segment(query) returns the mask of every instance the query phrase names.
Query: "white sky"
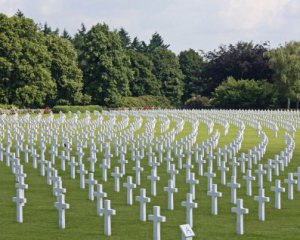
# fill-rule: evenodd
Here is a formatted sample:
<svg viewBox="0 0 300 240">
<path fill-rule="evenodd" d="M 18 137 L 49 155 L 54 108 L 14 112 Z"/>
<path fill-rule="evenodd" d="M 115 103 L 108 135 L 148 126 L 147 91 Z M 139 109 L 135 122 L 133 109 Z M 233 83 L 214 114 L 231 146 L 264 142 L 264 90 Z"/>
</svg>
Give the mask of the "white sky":
<svg viewBox="0 0 300 240">
<path fill-rule="evenodd" d="M 170 49 L 178 53 L 182 50 L 190 48 L 207 51 L 215 49 L 221 44 L 235 43 L 240 40 L 261 43 L 267 40 L 271 41 L 271 46 L 275 47 L 288 41 L 295 40 L 300 40 L 300 0 L 0 0 L 0 11 L 11 17 L 19 9 L 28 17 L 39 23 L 47 22 L 52 28 L 58 27 L 61 31 L 65 28 L 73 35 L 83 22 L 88 28 L 98 22 L 105 22 L 113 29 L 123 27 L 128 31 L 132 38 L 136 36 L 141 40 L 148 42 L 152 34 L 156 31 L 161 34 L 166 43 L 170 44 Z"/>
</svg>

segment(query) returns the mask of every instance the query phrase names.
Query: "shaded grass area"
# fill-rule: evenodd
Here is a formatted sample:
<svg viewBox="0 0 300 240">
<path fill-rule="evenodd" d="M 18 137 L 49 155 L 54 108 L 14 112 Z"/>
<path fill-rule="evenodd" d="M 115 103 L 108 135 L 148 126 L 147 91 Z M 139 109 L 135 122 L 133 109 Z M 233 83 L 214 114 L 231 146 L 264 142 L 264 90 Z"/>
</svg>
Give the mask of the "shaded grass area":
<svg viewBox="0 0 300 240">
<path fill-rule="evenodd" d="M 52 187 L 47 185 L 45 177 L 39 176 L 39 169 L 33 169 L 30 164 L 24 164 L 24 170 L 28 176 L 25 181 L 30 186 L 25 195 L 28 202 L 24 208 L 24 224 L 15 223 L 15 206 L 11 199 L 15 194 L 15 180 L 10 169 L 5 166 L 5 162 L 0 162 L 0 239 L 12 240 L 19 239 L 25 240 L 40 239 L 110 239 L 114 240 L 123 239 L 152 239 L 152 222 L 139 222 L 139 203 L 134 201 L 133 207 L 126 204 L 126 189 L 122 187 L 122 183 L 126 181 L 126 176 L 122 178 L 120 193 L 113 192 L 114 180 L 110 175 L 117 163 L 117 158 L 113 158 L 111 168 L 108 173 L 108 182 L 104 183 L 101 179 L 101 172 L 98 167 L 105 153 L 98 153 L 98 162 L 96 166 L 97 170 L 95 176 L 99 183 L 103 184 L 104 191 L 108 193 L 108 197 L 111 201 L 112 208 L 116 209 L 117 215 L 112 217 L 112 237 L 104 237 L 103 218 L 96 215 L 96 202 L 88 201 L 88 189 L 83 190 L 79 188 L 79 176 L 77 175 L 75 180 L 71 180 L 69 166 L 66 172 L 58 171 L 63 178 L 63 186 L 67 188 L 66 201 L 71 207 L 66 214 L 66 230 L 58 230 L 58 214 L 54 206 L 55 198 L 52 194 Z M 266 221 L 261 223 L 258 219 L 258 204 L 250 197 L 245 196 L 245 183 L 240 172 L 238 172 L 238 182 L 242 184 L 242 188 L 238 190 L 238 198 L 243 198 L 245 207 L 249 208 L 250 214 L 245 216 L 245 235 L 241 237 L 235 234 L 236 215 L 231 213 L 230 192 L 229 188 L 220 184 L 220 173 L 215 170 L 217 176 L 213 182 L 218 184 L 218 191 L 223 192 L 223 197 L 218 199 L 219 215 L 215 216 L 210 215 L 211 199 L 206 194 L 206 178 L 197 176 L 201 183 L 196 186 L 196 201 L 199 207 L 194 210 L 194 230 L 196 234 L 195 239 L 300 239 L 300 207 L 299 202 L 300 194 L 295 192 L 295 201 L 287 200 L 287 193 L 282 194 L 282 210 L 274 209 L 274 193 L 270 191 L 271 183 L 264 182 L 266 193 L 271 199 L 270 203 L 266 204 Z M 162 239 L 181 239 L 179 225 L 185 223 L 186 219 L 185 208 L 181 207 L 181 202 L 185 200 L 186 194 L 189 190 L 189 186 L 185 182 L 185 168 L 176 177 L 176 185 L 180 191 L 174 197 L 174 211 L 167 210 L 167 193 L 162 190 L 166 186 L 170 175 L 166 173 L 166 167 L 163 163 L 158 170 L 160 180 L 157 185 L 157 197 L 150 196 L 150 182 L 146 179 L 151 170 L 147 165 L 147 159 L 143 158 L 142 163 L 144 170 L 141 176 L 141 185 L 134 190 L 134 196 L 138 196 L 140 187 L 147 188 L 147 195 L 151 197 L 151 202 L 147 206 L 147 214 L 152 213 L 153 205 L 161 205 L 161 215 L 166 216 L 167 222 L 161 224 L 161 233 Z M 264 129 L 269 139 L 266 155 L 262 161 L 266 162 L 267 158 L 272 158 L 285 148 L 283 136 L 284 132 L 281 128 L 277 139 L 269 129 Z M 241 152 L 246 151 L 259 143 L 259 138 L 255 129 L 246 126 Z M 292 162 L 286 170 L 281 174 L 280 179 L 286 178 L 288 172 L 295 172 L 299 164 L 300 151 L 296 144 L 300 141 L 300 134 L 298 131 L 295 136 L 296 146 Z M 221 134 L 218 148 L 231 142 L 237 134 L 237 128 L 231 125 L 228 135 L 224 136 L 222 127 L 216 124 L 214 130 L 219 130 Z M 197 139 L 198 143 L 208 138 L 206 125 L 201 122 Z M 135 177 L 134 162 L 130 160 L 126 167 L 126 175 Z M 182 132 L 177 135 L 177 139 L 184 137 L 191 132 L 191 124 L 187 122 Z M 253 195 L 258 194 L 257 181 L 253 185 Z M 89 165 L 87 161 L 88 151 L 84 158 L 86 169 Z M 56 168 L 60 170 L 59 159 L 56 159 Z M 174 127 L 175 123 L 171 121 L 170 128 Z M 197 168 L 195 164 L 193 171 L 197 173 Z M 155 134 L 159 133 L 158 123 Z M 50 155 L 46 155 L 46 159 L 50 159 Z M 135 133 L 141 133 L 142 129 Z M 230 179 L 229 174 L 226 179 Z"/>
</svg>

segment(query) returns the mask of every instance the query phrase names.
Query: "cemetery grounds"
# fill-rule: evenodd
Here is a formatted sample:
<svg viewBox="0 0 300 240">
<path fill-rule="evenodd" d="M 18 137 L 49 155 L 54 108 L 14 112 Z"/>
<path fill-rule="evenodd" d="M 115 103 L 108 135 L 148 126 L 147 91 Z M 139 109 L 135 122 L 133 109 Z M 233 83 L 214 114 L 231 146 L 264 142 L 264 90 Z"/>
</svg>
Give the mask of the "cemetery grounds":
<svg viewBox="0 0 300 240">
<path fill-rule="evenodd" d="M 153 214 L 153 206 L 160 206 L 162 216 L 166 216 L 166 222 L 161 223 L 161 239 L 181 239 L 179 225 L 186 223 L 186 209 L 181 205 L 190 189 L 186 181 L 186 170 L 178 168 L 177 157 L 174 153 L 175 148 L 182 149 L 185 156 L 182 160 L 185 165 L 188 147 L 192 149 L 198 144 L 206 146 L 212 138 L 219 138 L 213 150 L 214 155 L 225 146 L 229 147 L 237 137 L 239 132 L 243 132 L 241 147 L 236 154 L 237 158 L 260 144 L 262 133 L 268 138 L 265 154 L 259 163 L 266 164 L 268 159 L 275 159 L 275 155 L 280 155 L 285 149 L 288 135 L 295 143 L 292 159 L 278 177 L 273 174 L 272 182 L 268 182 L 264 176 L 265 195 L 270 197 L 270 202 L 266 204 L 266 221 L 258 221 L 258 203 L 253 199 L 258 193 L 257 179 L 253 183 L 253 196 L 247 196 L 245 181 L 239 167 L 237 167 L 237 182 L 241 184 L 241 188 L 237 190 L 237 197 L 244 199 L 244 207 L 249 209 L 249 214 L 244 216 L 244 236 L 236 235 L 236 215 L 230 211 L 235 205 L 230 202 L 230 188 L 220 183 L 220 173 L 217 168 L 215 160 L 213 170 L 217 175 L 213 180 L 222 196 L 218 200 L 218 216 L 211 215 L 211 199 L 207 194 L 207 177 L 198 175 L 198 164 L 194 161 L 195 152 L 191 153 L 192 170 L 199 182 L 196 189 L 194 202 L 198 203 L 198 207 L 193 210 L 193 229 L 197 239 L 300 239 L 300 193 L 294 185 L 294 200 L 288 200 L 287 186 L 284 182 L 289 173 L 296 173 L 299 165 L 300 149 L 299 112 L 269 111 L 227 111 L 157 110 L 149 111 L 109 111 L 76 114 L 0 116 L 0 140 L 4 147 L 11 141 L 10 152 L 15 152 L 16 140 L 20 140 L 22 147 L 29 144 L 29 135 L 33 136 L 33 147 L 39 152 L 40 140 L 46 143 L 45 159 L 49 161 L 51 157 L 49 151 L 56 135 L 58 142 L 58 154 L 55 158 L 54 166 L 62 178 L 63 187 L 66 188 L 65 199 L 70 205 L 70 209 L 66 210 L 66 228 L 62 230 L 58 226 L 58 213 L 54 205 L 56 198 L 52 193 L 52 186 L 47 184 L 46 177 L 40 176 L 39 165 L 36 169 L 32 167 L 32 158 L 29 153 L 29 163 L 24 162 L 25 153 L 21 149 L 19 158 L 26 174 L 25 182 L 28 186 L 25 195 L 27 202 L 23 209 L 24 223 L 16 223 L 16 204 L 11 200 L 16 194 L 16 178 L 12 173 L 12 168 L 6 166 L 5 155 L 0 163 L 0 240 L 65 239 L 113 239 L 111 240 L 124 239 L 136 240 L 153 238 L 153 222 L 149 221 L 143 222 L 139 220 L 140 205 L 135 199 L 139 194 L 140 188 L 145 188 L 151 202 L 147 204 L 147 215 Z M 64 139 L 72 143 L 70 155 L 75 157 L 77 162 L 76 136 L 82 141 L 84 154 L 83 161 L 87 170 L 89 170 L 90 143 L 94 142 L 98 151 L 95 167 L 95 179 L 103 185 L 103 189 L 107 194 L 107 199 L 111 200 L 111 207 L 116 210 L 116 215 L 112 216 L 111 225 L 112 233 L 110 237 L 104 235 L 104 218 L 96 215 L 96 201 L 88 200 L 88 187 L 79 189 L 79 174 L 73 181 L 70 177 L 70 166 L 66 163 L 66 171 L 61 171 L 59 155 L 65 148 Z M 176 185 L 178 192 L 174 194 L 174 210 L 167 210 L 168 200 L 167 194 L 164 190 L 170 177 L 165 159 L 157 169 L 157 175 L 161 178 L 157 183 L 157 196 L 151 196 L 151 184 L 147 178 L 151 173 L 147 155 L 150 142 L 157 157 L 159 152 L 155 148 L 156 144 L 162 144 L 165 150 L 162 156 L 166 156 L 169 146 L 173 161 L 180 173 L 176 175 Z M 123 185 L 129 175 L 135 180 L 135 164 L 130 148 L 134 142 L 135 152 L 144 148 L 144 156 L 140 161 L 144 170 L 141 174 L 141 184 L 133 190 L 133 205 L 127 205 L 126 189 Z M 120 180 L 120 192 L 114 192 L 114 180 L 111 174 L 118 164 L 119 156 L 115 153 L 114 136 L 127 145 L 126 161 L 126 172 Z M 107 173 L 108 178 L 106 182 L 102 181 L 102 171 L 99 167 L 104 157 L 104 148 L 100 151 L 99 136 L 104 136 L 104 142 L 109 142 L 112 156 L 110 168 Z M 274 192 L 270 191 L 276 179 L 281 179 L 281 184 L 287 189 L 282 195 L 282 210 L 274 209 Z M 256 176 L 257 165 L 253 164 L 252 175 Z M 226 178 L 229 183 L 231 169 L 228 158 L 229 171 Z M 207 153 L 205 149 L 203 159 L 206 159 Z M 204 173 L 207 169 L 208 162 L 204 166 Z"/>
</svg>

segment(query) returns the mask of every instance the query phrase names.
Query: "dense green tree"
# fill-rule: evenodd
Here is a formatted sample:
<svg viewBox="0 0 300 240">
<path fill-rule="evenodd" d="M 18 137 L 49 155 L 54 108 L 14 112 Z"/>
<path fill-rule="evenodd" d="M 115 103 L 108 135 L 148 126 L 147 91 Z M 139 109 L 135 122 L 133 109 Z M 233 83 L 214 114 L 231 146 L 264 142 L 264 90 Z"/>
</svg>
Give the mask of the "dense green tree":
<svg viewBox="0 0 300 240">
<path fill-rule="evenodd" d="M 269 50 L 268 43 L 254 45 L 252 42 L 238 42 L 236 45 L 220 46 L 219 49 L 211 52 L 208 52 L 205 56 L 206 62 L 203 66 L 201 74 L 201 85 L 205 87 L 201 94 L 206 95 L 210 95 L 217 86 L 223 81 L 227 79 L 227 77 L 232 76 L 236 79 L 252 79 L 256 80 L 265 79 L 268 81 L 272 81 L 272 73 L 273 73 L 268 64 L 268 60 L 263 54 Z"/>
<path fill-rule="evenodd" d="M 190 98 L 194 95 L 196 95 L 200 93 L 201 85 L 200 86 L 201 83 L 199 79 L 200 77 L 200 73 L 203 62 L 203 58 L 202 57 L 199 53 L 192 49 L 191 49 L 184 51 L 180 52 L 179 56 L 180 70 L 181 68 L 183 75 L 184 73 L 184 87 L 182 99 L 185 101 Z"/>
<path fill-rule="evenodd" d="M 228 79 L 220 84 L 215 90 L 213 94 L 213 99 L 212 104 L 216 107 L 222 108 L 245 109 L 261 109 L 272 108 L 276 106 L 276 92 L 273 85 L 265 81 L 245 80 L 246 79 L 236 80 L 232 77 L 228 77 Z"/>
<path fill-rule="evenodd" d="M 83 72 L 84 80 L 84 88 L 85 92 L 92 96 L 92 101 L 97 104 L 113 106 L 118 106 L 123 96 L 130 96 L 129 83 L 132 77 L 132 73 L 130 69 L 130 63 L 129 58 L 125 53 L 121 45 L 121 41 L 118 32 L 110 31 L 108 26 L 104 24 L 97 24 L 90 29 L 84 36 L 83 43 L 79 48 L 80 66 Z"/>
<path fill-rule="evenodd" d="M 44 33 L 39 32 L 38 26 L 30 19 L 23 17 L 15 16 L 9 18 L 3 14 L 0 14 L 0 86 L 2 90 L 0 92 L 0 103 L 9 103 L 22 106 L 33 107 L 43 106 L 55 98 L 56 83 L 51 77 L 51 73 L 50 69 L 51 63 L 51 54 L 46 50 Z"/>
<path fill-rule="evenodd" d="M 299 107 L 300 93 L 300 42 L 291 42 L 277 49 L 272 50 L 265 55 L 269 58 L 270 67 L 274 70 L 275 79 L 277 80 L 276 83 L 280 92 L 287 100 L 287 108 L 290 108 L 291 99 L 296 99 L 297 103 L 297 108 Z"/>
<path fill-rule="evenodd" d="M 85 60 L 83 52 L 84 48 L 86 32 L 86 28 L 84 24 L 82 22 L 81 27 L 75 35 L 73 39 L 72 38 L 72 42 L 77 52 L 78 56 L 79 67 L 85 64 L 84 62 Z"/>
<path fill-rule="evenodd" d="M 165 48 L 159 47 L 152 52 L 151 57 L 154 65 L 154 69 L 153 73 L 160 82 L 161 86 L 161 94 L 166 97 L 175 105 L 179 105 L 183 92 L 183 76 L 182 72 L 180 68 L 178 57 L 171 51 Z"/>
<path fill-rule="evenodd" d="M 56 97 L 54 101 L 57 104 L 66 105 L 73 104 L 80 104 L 82 100 L 82 89 L 83 85 L 82 80 L 82 73 L 78 66 L 77 57 L 76 51 L 70 41 L 67 40 L 52 34 L 47 36 L 46 40 L 46 44 L 51 55 L 51 78 L 55 81 L 57 89 L 56 90 Z"/>
<path fill-rule="evenodd" d="M 152 62 L 150 58 L 147 56 L 141 53 L 137 52 L 133 50 L 129 50 L 128 53 L 130 57 L 131 67 L 130 65 L 132 72 L 133 70 L 133 78 L 130 82 L 130 90 L 133 96 L 152 95 L 156 95 L 156 96 L 160 95 L 160 83 L 157 79 L 153 73 L 154 67 Z"/>
</svg>

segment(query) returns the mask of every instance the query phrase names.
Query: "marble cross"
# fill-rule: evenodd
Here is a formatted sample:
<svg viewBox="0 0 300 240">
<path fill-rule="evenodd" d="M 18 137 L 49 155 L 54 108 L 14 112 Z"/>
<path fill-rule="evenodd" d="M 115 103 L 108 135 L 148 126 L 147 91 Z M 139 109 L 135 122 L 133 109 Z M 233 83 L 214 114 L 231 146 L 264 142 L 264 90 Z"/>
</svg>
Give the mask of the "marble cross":
<svg viewBox="0 0 300 240">
<path fill-rule="evenodd" d="M 236 204 L 237 194 L 237 188 L 240 188 L 241 186 L 240 184 L 236 182 L 236 177 L 234 176 L 231 177 L 231 182 L 226 185 L 231 188 L 231 203 Z"/>
<path fill-rule="evenodd" d="M 218 169 L 221 173 L 221 183 L 222 185 L 226 185 L 226 172 L 230 170 L 228 169 L 230 168 L 226 167 L 226 163 L 225 161 L 221 161 L 221 163 L 219 167 L 218 168 Z"/>
<path fill-rule="evenodd" d="M 13 196 L 12 201 L 16 203 L 16 220 L 18 223 L 22 223 L 23 221 L 23 208 L 25 204 L 27 201 L 25 197 L 24 196 L 24 191 L 21 189 L 17 188 L 16 191 L 16 197 L 14 197 Z"/>
<path fill-rule="evenodd" d="M 192 194 L 193 198 L 194 201 L 195 197 L 195 185 L 198 184 L 199 184 L 199 180 L 195 179 L 195 173 L 191 173 L 190 176 L 190 177 L 187 181 L 187 182 L 190 186 L 190 193 Z"/>
<path fill-rule="evenodd" d="M 136 183 L 135 185 L 132 181 L 132 176 L 127 176 L 127 182 L 125 183 L 123 183 L 123 188 L 124 186 L 127 190 L 127 204 L 132 205 L 133 203 L 133 189 L 136 188 Z"/>
<path fill-rule="evenodd" d="M 294 179 L 293 174 L 294 173 L 288 173 L 288 178 L 286 179 L 284 179 L 284 181 L 288 186 L 288 198 L 289 200 L 293 200 L 294 198 L 294 189 L 293 185 L 296 184 L 297 184 L 297 180 Z"/>
<path fill-rule="evenodd" d="M 70 205 L 66 203 L 65 202 L 65 195 L 62 194 L 57 197 L 58 200 L 55 204 L 55 209 L 56 207 L 59 213 L 59 228 L 61 229 L 65 229 L 65 210 L 70 208 Z"/>
<path fill-rule="evenodd" d="M 83 189 L 85 188 L 85 176 L 88 172 L 86 169 L 85 171 L 85 167 L 84 163 L 81 163 L 79 166 L 79 170 L 78 170 L 75 172 L 79 173 L 80 177 L 80 188 Z"/>
<path fill-rule="evenodd" d="M 160 206 L 154 206 L 153 209 L 153 213 L 152 215 L 148 215 L 148 219 L 149 221 L 153 221 L 153 240 L 159 240 L 161 239 L 160 228 L 160 223 L 166 221 L 166 217 L 160 215 Z"/>
<path fill-rule="evenodd" d="M 258 164 L 258 168 L 259 169 L 255 170 L 255 174 L 256 172 L 258 176 L 258 186 L 259 188 L 263 188 L 263 174 L 264 176 L 267 172 L 267 171 L 263 169 L 263 165 L 262 164 Z"/>
<path fill-rule="evenodd" d="M 160 180 L 160 179 L 159 175 L 158 177 L 156 171 L 152 169 L 151 171 L 151 175 L 146 177 L 148 178 L 147 179 L 151 181 L 151 195 L 156 196 L 156 182 Z"/>
<path fill-rule="evenodd" d="M 249 209 L 243 207 L 243 199 L 237 199 L 237 206 L 231 208 L 231 212 L 236 213 L 237 217 L 237 221 L 236 225 L 238 227 L 236 228 L 237 234 L 242 235 L 244 234 L 244 214 L 248 214 L 249 213 Z"/>
<path fill-rule="evenodd" d="M 111 208 L 111 201 L 109 200 L 104 200 L 104 206 L 101 210 L 100 208 L 100 214 L 104 215 L 104 234 L 107 236 L 111 236 L 111 217 L 112 215 L 116 215 L 116 210 L 112 209 Z"/>
<path fill-rule="evenodd" d="M 102 184 L 97 184 L 97 189 L 93 194 L 95 198 L 96 196 L 97 208 L 97 215 L 98 215 L 102 216 L 101 211 L 102 208 L 103 210 L 103 198 L 107 197 L 107 193 L 105 192 L 103 192 L 103 188 Z"/>
<path fill-rule="evenodd" d="M 244 180 L 246 180 L 246 193 L 248 196 L 252 196 L 252 181 L 255 181 L 256 178 L 254 178 L 256 177 L 251 175 L 252 171 L 253 170 L 249 169 L 247 170 L 247 174 L 244 176 L 243 177 Z"/>
<path fill-rule="evenodd" d="M 259 220 L 261 221 L 265 221 L 265 203 L 270 201 L 270 198 L 265 196 L 265 190 L 262 188 L 260 188 L 259 191 L 259 195 L 254 197 L 254 200 L 258 202 L 259 206 L 258 208 L 259 210 Z"/>
<path fill-rule="evenodd" d="M 140 195 L 138 196 L 136 196 L 136 201 L 140 202 L 140 220 L 145 222 L 146 220 L 146 204 L 150 202 L 151 200 L 150 198 L 146 196 L 146 190 L 145 188 L 141 188 L 140 191 Z"/>
<path fill-rule="evenodd" d="M 217 215 L 218 213 L 218 204 L 217 199 L 218 197 L 222 197 L 222 193 L 217 191 L 217 184 L 212 184 L 212 186 L 211 191 L 208 191 L 207 194 L 209 196 L 211 196 L 211 214 L 213 215 Z"/>
<path fill-rule="evenodd" d="M 178 192 L 178 189 L 176 188 L 172 179 L 168 180 L 168 187 L 164 187 L 164 191 L 168 193 L 168 208 L 169 210 L 173 210 L 174 208 L 174 199 L 173 195 Z"/>
<path fill-rule="evenodd" d="M 275 186 L 273 186 L 271 187 L 271 191 L 274 191 L 275 195 L 275 208 L 280 209 L 281 209 L 281 193 L 286 191 L 284 187 L 281 187 L 281 180 L 277 179 L 275 181 Z"/>
<path fill-rule="evenodd" d="M 119 170 L 119 166 L 118 168 L 116 165 L 115 170 L 112 174 L 111 172 L 111 176 L 114 178 L 114 190 L 117 192 L 121 191 L 120 190 L 120 177 L 121 179 L 123 175 Z"/>
<path fill-rule="evenodd" d="M 181 202 L 181 206 L 185 207 L 186 209 L 186 220 L 187 224 L 189 224 L 192 228 L 193 226 L 193 208 L 197 208 L 198 206 L 198 204 L 194 202 L 193 201 L 193 197 L 191 193 L 187 193 L 186 196 L 186 201 Z"/>
<path fill-rule="evenodd" d="M 212 182 L 213 178 L 216 177 L 216 174 L 213 172 L 211 167 L 208 167 L 206 174 L 205 172 L 204 175 L 205 176 L 207 177 L 207 191 L 210 191 L 211 190 Z"/>
<path fill-rule="evenodd" d="M 98 183 L 97 180 L 94 179 L 94 173 L 89 173 L 89 178 L 85 180 L 85 184 L 86 182 L 89 186 L 89 199 L 93 201 L 94 199 L 94 185 Z"/>
</svg>

